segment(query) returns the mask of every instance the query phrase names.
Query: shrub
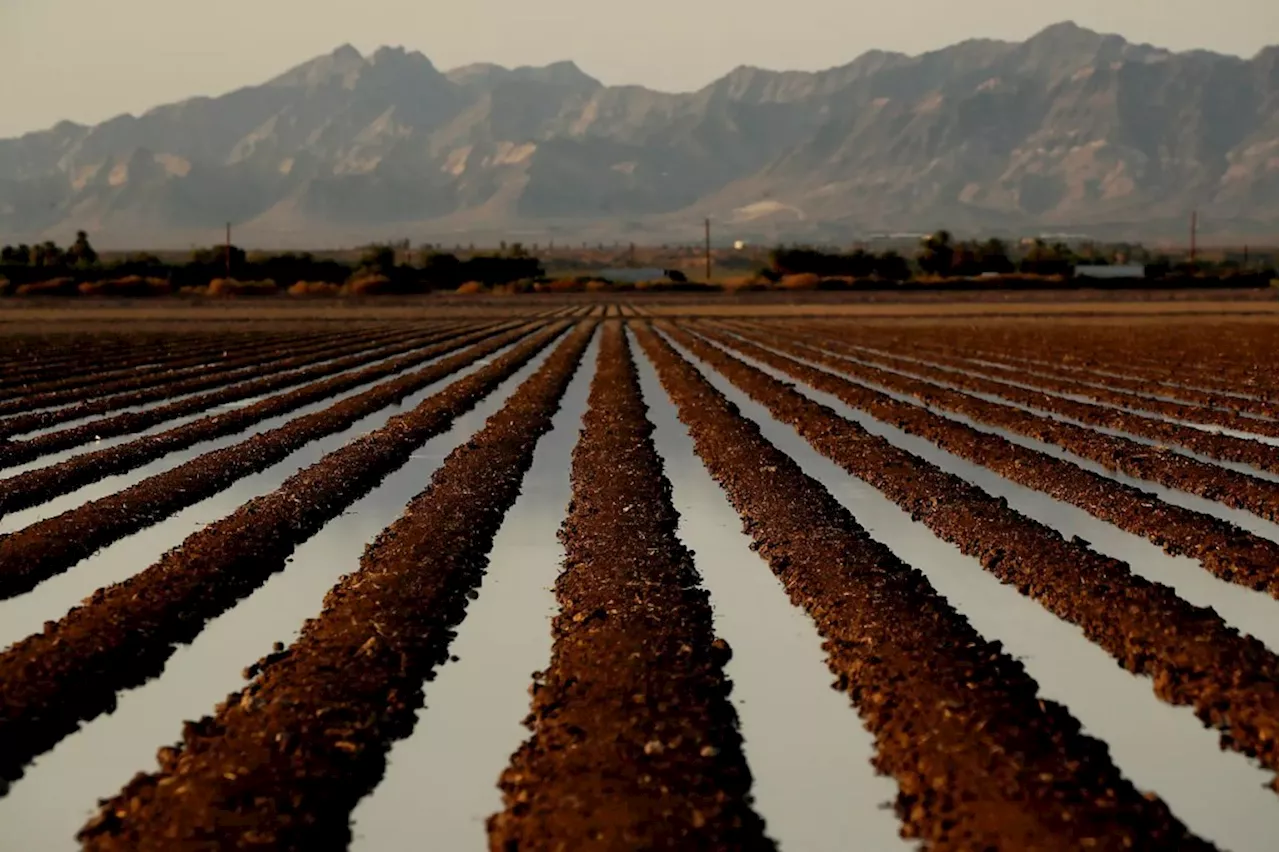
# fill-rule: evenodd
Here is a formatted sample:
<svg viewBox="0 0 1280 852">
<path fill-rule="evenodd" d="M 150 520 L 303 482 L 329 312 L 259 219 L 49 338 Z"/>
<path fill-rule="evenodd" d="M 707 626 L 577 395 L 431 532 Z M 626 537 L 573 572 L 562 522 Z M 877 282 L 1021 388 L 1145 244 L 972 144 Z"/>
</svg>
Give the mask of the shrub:
<svg viewBox="0 0 1280 852">
<path fill-rule="evenodd" d="M 382 295 L 392 293 L 394 289 L 390 278 L 384 275 L 372 274 L 361 274 L 352 278 L 344 287 L 344 292 L 357 296 Z"/>
<path fill-rule="evenodd" d="M 485 293 L 489 291 L 483 283 L 476 281 L 469 281 L 460 285 L 455 291 L 460 294 L 471 295 Z"/>
<path fill-rule="evenodd" d="M 81 283 L 78 287 L 79 293 L 86 296 L 131 297 L 154 297 L 167 295 L 173 291 L 170 283 L 165 279 L 135 275 L 114 279 Z"/>
<path fill-rule="evenodd" d="M 63 277 L 40 282 L 34 282 L 20 285 L 16 291 L 16 295 L 21 296 L 75 296 L 78 292 L 75 280 L 68 277 Z"/>
<path fill-rule="evenodd" d="M 274 295 L 279 291 L 276 284 L 273 280 L 253 281 L 240 281 L 224 278 L 218 278 L 210 282 L 207 294 L 216 297 L 237 297 Z"/>
<path fill-rule="evenodd" d="M 339 295 L 342 286 L 333 283 L 316 281 L 299 281 L 289 287 L 288 292 L 289 296 L 304 297 L 330 297 Z"/>
<path fill-rule="evenodd" d="M 779 288 L 789 290 L 817 290 L 822 282 L 822 279 L 816 273 L 800 273 L 800 274 L 783 275 L 779 282 Z"/>
</svg>

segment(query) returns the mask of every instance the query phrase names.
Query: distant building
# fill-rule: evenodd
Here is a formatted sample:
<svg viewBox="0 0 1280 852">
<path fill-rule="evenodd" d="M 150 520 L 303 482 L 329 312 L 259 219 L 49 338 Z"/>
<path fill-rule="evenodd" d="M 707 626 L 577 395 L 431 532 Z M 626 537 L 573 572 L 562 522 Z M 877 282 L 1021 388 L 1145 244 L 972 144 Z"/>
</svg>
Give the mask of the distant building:
<svg viewBox="0 0 1280 852">
<path fill-rule="evenodd" d="M 1123 265 L 1079 265 L 1075 267 L 1075 278 L 1141 278 L 1145 276 L 1145 267 L 1140 264 L 1125 264 Z"/>
<path fill-rule="evenodd" d="M 657 281 L 668 277 L 662 268 L 616 268 L 602 270 L 598 273 L 600 277 L 608 281 L 637 283 L 647 281 Z"/>
</svg>

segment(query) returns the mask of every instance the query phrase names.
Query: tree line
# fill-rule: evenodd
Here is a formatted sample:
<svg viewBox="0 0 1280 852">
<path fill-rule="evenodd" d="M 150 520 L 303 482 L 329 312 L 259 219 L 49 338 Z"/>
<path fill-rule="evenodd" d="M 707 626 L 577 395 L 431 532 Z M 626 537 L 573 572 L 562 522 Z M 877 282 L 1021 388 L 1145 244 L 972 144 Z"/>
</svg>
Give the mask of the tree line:
<svg viewBox="0 0 1280 852">
<path fill-rule="evenodd" d="M 821 277 L 876 278 L 891 281 L 908 281 L 919 277 L 940 278 L 970 278 L 988 275 L 1071 276 L 1077 267 L 1108 265 L 1115 263 L 1142 265 L 1144 276 L 1149 278 L 1210 273 L 1228 274 L 1242 270 L 1243 265 L 1232 258 L 1212 264 L 1204 261 L 1175 263 L 1167 258 L 1151 255 L 1141 246 L 1123 243 L 1102 248 L 1087 243 L 1073 248 L 1060 241 L 1033 240 L 1016 252 L 1002 239 L 957 240 L 945 229 L 923 238 L 913 258 L 909 259 L 894 251 L 875 253 L 860 249 L 844 252 L 801 247 L 777 248 L 770 253 L 768 267 L 763 273 L 776 280 L 788 275 L 813 274 Z M 1262 275 L 1275 275 L 1266 262 L 1252 270 Z"/>
<path fill-rule="evenodd" d="M 165 293 L 207 287 L 221 280 L 270 283 L 283 290 L 299 282 L 350 287 L 352 292 L 406 294 L 455 289 L 472 280 L 490 286 L 545 276 L 543 265 L 516 245 L 505 253 L 481 254 L 462 259 L 453 254 L 425 248 L 415 253 L 398 251 L 394 244 L 377 244 L 366 247 L 354 263 L 318 257 L 310 253 L 251 254 L 239 246 L 218 245 L 196 249 L 183 261 L 165 261 L 150 253 L 134 253 L 104 264 L 82 230 L 66 249 L 51 241 L 35 245 L 4 246 L 0 251 L 0 281 L 7 281 L 12 292 L 22 285 L 53 282 L 58 285 L 40 291 L 55 295 L 88 292 L 84 284 L 139 279 L 163 284 Z"/>
</svg>

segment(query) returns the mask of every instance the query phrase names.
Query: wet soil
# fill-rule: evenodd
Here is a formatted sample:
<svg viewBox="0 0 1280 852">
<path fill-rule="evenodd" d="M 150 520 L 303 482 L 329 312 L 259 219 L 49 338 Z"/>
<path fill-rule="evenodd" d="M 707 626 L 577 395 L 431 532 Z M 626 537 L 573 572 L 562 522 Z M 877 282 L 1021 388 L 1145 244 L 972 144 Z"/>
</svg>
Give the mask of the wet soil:
<svg viewBox="0 0 1280 852">
<path fill-rule="evenodd" d="M 410 733 L 430 673 L 448 657 L 448 646 L 485 569 L 489 548 L 506 512 L 516 498 L 539 437 L 550 429 L 555 411 L 594 330 L 585 325 L 570 335 L 479 433 L 453 451 L 422 494 L 367 548 L 358 568 L 327 594 L 322 614 L 306 623 L 297 642 L 264 658 L 247 673 L 253 680 L 242 692 L 230 695 L 213 716 L 186 725 L 180 746 L 160 751 L 160 772 L 139 775 L 79 834 L 84 848 L 96 850 L 188 848 L 310 850 L 345 849 L 350 839 L 348 821 L 351 809 L 382 775 L 388 745 Z M 543 347 L 562 329 L 538 335 Z"/>
<path fill-rule="evenodd" d="M 554 643 L 550 665 L 534 680 L 530 738 L 516 753 L 500 781 L 505 809 L 488 822 L 492 850 L 631 849 L 774 849 L 748 796 L 751 782 L 723 667 L 731 651 L 713 632 L 711 608 L 690 554 L 677 537 L 678 518 L 654 443 L 636 372 L 619 326 L 606 325 L 584 427 L 572 461 L 573 498 L 561 534 L 567 557 L 555 590 L 561 609 L 553 624 Z"/>
<path fill-rule="evenodd" d="M 483 328 L 455 334 L 427 335 L 418 341 L 419 348 L 406 355 L 320 380 L 300 388 L 262 400 L 251 405 L 207 417 L 106 449 L 82 453 L 58 463 L 34 469 L 0 480 L 0 514 L 30 507 L 111 475 L 127 471 L 172 452 L 206 441 L 241 431 L 257 423 L 364 384 L 393 375 L 439 356 L 489 337 L 495 329 Z M 340 368 L 325 364 L 326 373 Z"/>
<path fill-rule="evenodd" d="M 21 641 L 0 655 L 0 778 L 17 778 L 24 764 L 75 730 L 80 721 L 113 709 L 117 690 L 129 688 L 161 672 L 176 643 L 188 643 L 210 619 L 227 610 L 284 567 L 295 547 L 388 476 L 424 441 L 443 430 L 564 332 L 564 324 L 556 324 L 530 337 L 482 369 L 454 383 L 372 433 L 350 443 L 289 478 L 275 491 L 246 503 L 229 516 L 194 533 L 154 564 L 121 582 L 99 590 L 57 622 L 46 623 L 44 632 Z"/>
<path fill-rule="evenodd" d="M 900 793 L 895 804 L 905 835 L 944 849 L 1212 848 L 1188 833 L 1159 800 L 1141 795 L 1112 766 L 1104 744 L 1080 734 L 1079 723 L 1057 704 L 1038 699 L 1035 681 L 995 643 L 986 642 L 936 593 L 925 578 L 868 535 L 842 505 L 771 444 L 687 362 L 648 329 L 636 327 L 637 335 L 695 442 L 696 451 L 742 517 L 744 526 L 796 605 L 809 612 L 826 640 L 827 662 L 877 741 L 876 768 L 898 780 Z"/>
</svg>

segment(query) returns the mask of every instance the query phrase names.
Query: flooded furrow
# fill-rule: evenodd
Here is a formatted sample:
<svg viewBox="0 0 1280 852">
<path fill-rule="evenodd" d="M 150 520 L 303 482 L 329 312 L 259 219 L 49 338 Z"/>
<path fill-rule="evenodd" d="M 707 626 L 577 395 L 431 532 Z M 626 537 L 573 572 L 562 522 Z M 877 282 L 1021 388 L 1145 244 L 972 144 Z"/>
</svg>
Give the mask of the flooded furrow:
<svg viewBox="0 0 1280 852">
<path fill-rule="evenodd" d="M 1194 605 L 1213 608 L 1228 625 L 1256 638 L 1274 652 L 1280 644 L 1280 613 L 1274 599 L 1261 592 L 1220 580 L 1204 570 L 1193 558 L 1171 556 L 1145 538 L 1126 532 L 1052 496 L 1007 480 L 991 470 L 945 451 L 927 439 L 908 433 L 847 404 L 833 395 L 799 382 L 794 389 L 900 448 L 1008 503 L 1021 513 L 1057 531 L 1065 538 L 1080 538 L 1094 550 L 1128 563 L 1136 574 L 1171 587 L 1178 596 Z M 733 354 L 753 367 L 781 381 L 792 382 L 795 378 L 736 349 Z M 809 364 L 813 369 L 824 371 L 821 364 Z"/>
<path fill-rule="evenodd" d="M 508 759 L 528 733 L 521 721 L 528 712 L 529 673 L 544 667 L 551 651 L 551 620 L 557 607 L 552 589 L 565 554 L 556 536 L 570 499 L 569 467 L 598 354 L 598 341 L 593 341 L 569 386 L 549 432 L 540 440 L 519 495 L 495 537 L 488 569 L 451 646 L 451 660 L 439 668 L 409 737 L 391 746 L 383 779 L 352 811 L 353 852 L 388 852 L 421 848 L 423 838 L 416 824 L 430 824 L 431 843 L 450 850 L 483 849 L 486 844 L 485 819 L 502 805 L 497 781 Z"/>
<path fill-rule="evenodd" d="M 899 781 L 895 808 L 908 836 L 955 848 L 1086 846 L 1105 836 L 1118 846 L 1141 842 L 1148 848 L 1205 848 L 1156 798 L 1141 795 L 1118 773 L 1102 743 L 1079 734 L 1079 723 L 1060 706 L 1042 699 L 1021 665 L 981 634 L 937 592 L 925 576 L 868 533 L 851 512 L 776 443 L 696 367 L 649 330 L 636 331 L 694 437 L 698 455 L 723 488 L 793 602 L 811 613 L 827 641 L 828 665 L 851 696 L 865 725 L 876 733 L 876 767 Z"/>
<path fill-rule="evenodd" d="M 545 430 L 589 340 L 591 329 L 585 325 L 558 343 L 546 360 L 469 439 L 455 449 L 436 470 L 427 485 L 359 558 L 359 569 L 342 577 L 324 596 L 322 612 L 306 622 L 294 643 L 262 658 L 249 669 L 250 684 L 217 706 L 213 715 L 183 727 L 182 744 L 159 755 L 160 772 L 136 776 L 78 835 L 88 850 L 154 846 L 175 835 L 224 849 L 257 842 L 278 848 L 344 847 L 349 842 L 349 811 L 381 776 L 389 743 L 408 734 L 413 712 L 422 700 L 421 685 L 445 658 L 454 627 L 462 618 L 500 521 L 515 498 L 539 437 Z M 493 391 L 563 332 L 560 325 L 540 335 L 485 388 Z M 462 394 L 481 385 L 464 379 L 453 398 L 470 412 L 480 400 Z M 412 441 L 421 434 L 420 427 L 381 438 Z M 372 440 L 356 452 L 380 450 Z M 178 785 L 164 779 L 182 774 Z"/>
<path fill-rule="evenodd" d="M 692 442 L 646 357 L 638 360 L 641 388 L 655 428 L 654 440 L 672 483 L 674 505 L 680 514 L 679 537 L 693 550 L 695 563 L 711 596 L 716 630 L 734 651 L 725 669 L 731 680 L 748 764 L 753 776 L 752 796 L 769 834 L 784 852 L 843 852 L 855 836 L 862 848 L 882 850 L 911 847 L 899 836 L 900 824 L 891 807 L 898 793 L 895 782 L 873 770 L 874 738 L 860 723 L 845 694 L 834 688 L 824 659 L 823 640 L 807 613 L 791 604 L 782 585 L 754 551 L 740 519 L 693 450 Z"/>
<path fill-rule="evenodd" d="M 273 491 L 294 474 L 358 438 L 384 426 L 391 417 L 411 409 L 457 380 L 467 377 L 510 350 L 512 343 L 486 359 L 470 364 L 408 396 L 399 403 L 367 415 L 342 431 L 307 444 L 270 467 L 233 482 L 227 489 L 186 508 L 148 528 L 114 542 L 76 564 L 70 570 L 49 578 L 21 596 L 0 600 L 0 650 L 40 630 L 45 622 L 58 620 L 97 589 L 121 581 L 159 559 L 168 550 L 181 544 L 192 532 L 225 517 L 246 502 Z M 360 393 L 362 389 L 356 389 L 262 424 L 249 434 L 238 434 L 178 454 L 193 458 L 223 446 L 232 446 L 255 432 L 264 432 L 283 425 L 290 420 L 323 410 Z M 39 507 L 15 515 L 38 512 Z M 85 489 L 96 489 L 104 483 L 98 483 Z M 151 474 L 162 472 L 166 468 L 160 467 Z"/>
<path fill-rule="evenodd" d="M 1041 697 L 1064 704 L 1090 734 L 1106 742 L 1115 764 L 1139 788 L 1157 793 L 1195 833 L 1236 852 L 1274 849 L 1278 839 L 1276 796 L 1266 788 L 1271 774 L 1220 748 L 1214 733 L 1205 729 L 1189 708 L 1170 706 L 1156 699 L 1148 682 L 1117 667 L 1108 654 L 1085 638 L 1079 628 L 1062 621 L 984 570 L 978 562 L 942 540 L 878 492 L 817 452 L 787 424 L 779 422 L 717 372 L 694 358 L 704 377 L 762 431 L 763 435 L 822 485 L 861 522 L 874 537 L 927 576 L 930 583 L 987 639 L 999 641 L 1007 652 L 1017 658 L 1036 681 Z"/>
<path fill-rule="evenodd" d="M 0 822 L 17 849 L 68 850 L 80 848 L 74 836 L 95 811 L 99 799 L 115 795 L 137 772 L 154 766 L 157 750 L 171 745 L 180 736 L 184 721 L 207 715 L 221 699 L 245 686 L 244 669 L 270 651 L 274 642 L 289 644 L 298 637 L 305 621 L 321 612 L 325 594 L 345 574 L 355 569 L 366 547 L 403 512 L 405 505 L 417 495 L 453 449 L 465 442 L 545 360 L 545 354 L 523 368 L 446 431 L 426 441 L 389 478 L 326 525 L 292 555 L 290 568 L 277 574 L 233 608 L 208 623 L 195 641 L 176 650 L 160 677 L 121 695 L 115 712 L 92 721 L 30 765 L 6 797 L 0 798 Z M 227 499 L 239 505 L 261 493 L 260 488 L 237 482 Z M 376 415 L 360 428 L 353 427 L 346 436 L 348 441 L 370 430 L 381 416 Z"/>
</svg>

